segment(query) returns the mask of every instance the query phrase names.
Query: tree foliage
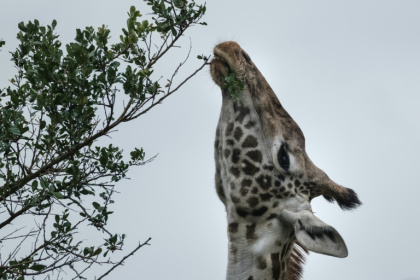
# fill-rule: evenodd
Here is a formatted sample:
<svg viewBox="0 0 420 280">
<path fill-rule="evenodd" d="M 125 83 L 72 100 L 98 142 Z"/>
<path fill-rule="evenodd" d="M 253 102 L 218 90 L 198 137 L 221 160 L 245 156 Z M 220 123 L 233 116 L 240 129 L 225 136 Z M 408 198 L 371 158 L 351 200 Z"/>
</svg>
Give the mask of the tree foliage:
<svg viewBox="0 0 420 280">
<path fill-rule="evenodd" d="M 127 23 L 117 43 L 110 44 L 110 30 L 106 27 L 77 29 L 75 40 L 63 47 L 58 35 L 54 31 L 57 24 L 55 20 L 49 26 L 42 26 L 37 20 L 19 23 L 18 48 L 10 54 L 18 73 L 10 80 L 11 86 L 0 90 L 0 279 L 28 279 L 38 275 L 44 279 L 62 278 L 64 274 L 66 279 L 84 279 L 84 273 L 96 265 L 106 266 L 107 271 L 100 279 L 122 263 L 124 259 L 148 243 L 150 239 L 140 244 L 121 261 L 114 261 L 112 253 L 122 249 L 126 235 L 109 231 L 107 225 L 111 213 L 115 184 L 125 177 L 131 167 L 147 163 L 144 150 L 136 147 L 127 158 L 122 149 L 114 144 L 100 146 L 97 140 L 107 136 L 123 123 L 131 121 L 146 113 L 177 90 L 207 64 L 207 58 L 196 71 L 174 86 L 174 78 L 185 61 L 180 63 L 164 86 L 153 75 L 156 63 L 163 58 L 188 29 L 197 24 L 206 24 L 200 21 L 206 10 L 205 6 L 183 0 L 145 0 L 153 12 L 146 19 L 134 6 L 129 9 Z M 86 240 L 79 234 L 86 228 L 97 229 L 96 241 Z M 6 42 L 0 40 L 0 47 Z"/>
</svg>

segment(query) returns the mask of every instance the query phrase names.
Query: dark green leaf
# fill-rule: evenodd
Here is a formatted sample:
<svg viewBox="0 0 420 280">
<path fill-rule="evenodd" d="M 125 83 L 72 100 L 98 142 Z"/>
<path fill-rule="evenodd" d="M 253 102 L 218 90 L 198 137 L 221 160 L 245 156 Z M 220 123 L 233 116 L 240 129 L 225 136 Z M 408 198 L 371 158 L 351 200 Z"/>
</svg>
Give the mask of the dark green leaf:
<svg viewBox="0 0 420 280">
<path fill-rule="evenodd" d="M 57 192 L 52 192 L 52 195 L 58 199 L 63 199 L 64 197 L 61 193 Z"/>
<path fill-rule="evenodd" d="M 94 256 L 98 255 L 103 251 L 101 250 L 103 249 L 99 248 L 93 252 L 92 256 Z"/>
<path fill-rule="evenodd" d="M 32 191 L 35 191 L 37 189 L 38 185 L 38 181 L 36 180 L 34 180 L 31 185 L 32 189 Z"/>
<path fill-rule="evenodd" d="M 18 27 L 21 31 L 26 32 L 27 30 L 26 26 L 25 26 L 24 22 L 20 22 L 18 25 Z"/>
<path fill-rule="evenodd" d="M 35 264 L 30 267 L 29 268 L 29 269 L 34 270 L 38 272 L 41 271 L 46 268 L 46 266 L 41 264 Z"/>
</svg>

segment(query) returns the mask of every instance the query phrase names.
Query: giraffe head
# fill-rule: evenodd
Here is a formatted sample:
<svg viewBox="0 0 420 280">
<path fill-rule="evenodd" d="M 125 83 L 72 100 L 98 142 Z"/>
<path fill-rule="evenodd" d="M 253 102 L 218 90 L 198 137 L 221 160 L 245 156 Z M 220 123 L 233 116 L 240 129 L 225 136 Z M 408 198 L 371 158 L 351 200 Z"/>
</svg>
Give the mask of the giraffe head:
<svg viewBox="0 0 420 280">
<path fill-rule="evenodd" d="M 277 221 L 278 226 L 307 250 L 338 257 L 346 257 L 348 253 L 344 240 L 336 230 L 316 217 L 312 212 L 310 203 L 313 198 L 321 195 L 329 201 L 335 201 L 344 210 L 353 209 L 361 204 L 355 192 L 334 182 L 310 160 L 305 150 L 305 138 L 300 128 L 283 107 L 267 82 L 247 54 L 236 42 L 228 41 L 214 47 L 214 58 L 211 63 L 211 74 L 213 79 L 221 88 L 225 83 L 225 78 L 231 70 L 245 85 L 236 99 L 232 100 L 226 90 L 222 89 L 223 103 L 216 139 L 216 180 L 218 195 L 224 203 L 231 221 L 245 221 L 258 224 L 271 219 Z"/>
</svg>

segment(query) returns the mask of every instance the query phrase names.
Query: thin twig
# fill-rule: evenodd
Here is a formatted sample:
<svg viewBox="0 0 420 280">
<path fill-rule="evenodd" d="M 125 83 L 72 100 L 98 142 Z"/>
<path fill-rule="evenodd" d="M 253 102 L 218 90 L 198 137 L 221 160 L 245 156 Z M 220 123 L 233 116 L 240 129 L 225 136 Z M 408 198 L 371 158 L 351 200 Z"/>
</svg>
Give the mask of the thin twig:
<svg viewBox="0 0 420 280">
<path fill-rule="evenodd" d="M 148 242 L 152 239 L 149 237 L 143 244 L 139 244 L 133 251 L 121 259 L 121 261 L 116 264 L 110 269 L 96 280 L 100 280 L 102 279 L 106 276 L 117 267 L 121 265 L 127 258 L 133 255 L 142 247 L 146 245 L 151 245 Z"/>
<path fill-rule="evenodd" d="M 158 104 L 159 104 L 165 99 L 173 93 L 175 92 L 190 79 L 195 75 L 207 65 L 207 61 L 205 61 L 200 67 L 189 76 L 174 89 L 166 94 L 166 95 L 162 97 L 155 103 L 143 111 L 137 114 L 126 120 L 124 121 L 129 121 L 137 118 L 142 115 L 146 113 L 151 109 Z"/>
</svg>

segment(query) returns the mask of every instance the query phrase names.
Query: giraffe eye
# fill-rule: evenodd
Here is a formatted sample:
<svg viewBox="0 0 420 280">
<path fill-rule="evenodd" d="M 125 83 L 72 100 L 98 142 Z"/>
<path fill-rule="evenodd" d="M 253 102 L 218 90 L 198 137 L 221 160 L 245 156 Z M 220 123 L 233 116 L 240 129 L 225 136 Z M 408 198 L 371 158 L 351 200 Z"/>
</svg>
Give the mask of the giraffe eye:
<svg viewBox="0 0 420 280">
<path fill-rule="evenodd" d="M 277 158 L 278 156 L 278 161 L 280 165 L 280 167 L 284 169 L 286 171 L 289 169 L 290 163 L 289 157 L 286 150 L 285 145 L 286 144 L 282 144 L 278 153 Z"/>
</svg>

